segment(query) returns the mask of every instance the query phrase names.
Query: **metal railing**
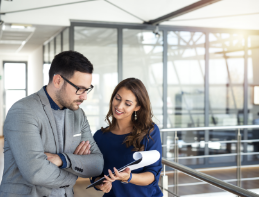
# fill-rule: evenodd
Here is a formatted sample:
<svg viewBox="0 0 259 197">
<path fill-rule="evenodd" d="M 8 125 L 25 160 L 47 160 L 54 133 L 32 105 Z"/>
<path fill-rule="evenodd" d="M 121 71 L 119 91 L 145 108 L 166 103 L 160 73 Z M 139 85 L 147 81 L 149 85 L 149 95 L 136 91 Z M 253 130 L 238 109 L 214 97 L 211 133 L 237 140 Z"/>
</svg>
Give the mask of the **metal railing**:
<svg viewBox="0 0 259 197">
<path fill-rule="evenodd" d="M 229 192 L 235 194 L 239 196 L 246 197 L 259 197 L 259 195 L 239 187 L 223 181 L 198 171 L 192 169 L 183 165 L 179 164 L 175 162 L 169 161 L 163 158 L 162 161 L 163 164 L 178 170 L 189 175 L 198 179 L 206 182 L 217 187 Z M 166 185 L 163 185 L 162 189 L 164 190 L 168 190 L 168 186 L 166 189 Z M 165 193 L 169 191 L 164 191 L 164 197 L 166 197 Z"/>
<path fill-rule="evenodd" d="M 259 125 L 244 125 L 240 126 L 230 126 L 208 127 L 186 128 L 179 128 L 161 129 L 161 133 L 174 131 L 174 145 L 173 143 L 174 151 L 174 162 L 168 160 L 163 157 L 162 162 L 164 165 L 164 174 L 162 177 L 162 187 L 164 195 L 166 197 L 168 196 L 168 178 L 165 174 L 165 165 L 174 168 L 174 189 L 173 194 L 177 196 L 179 192 L 178 191 L 178 170 L 179 170 L 189 175 L 197 178 L 218 187 L 222 189 L 230 192 L 239 196 L 245 196 L 249 197 L 258 196 L 257 194 L 253 193 L 241 188 L 241 155 L 247 155 L 247 153 L 241 153 L 241 142 L 255 142 L 259 140 L 241 140 L 241 136 L 240 129 L 252 129 L 259 128 Z M 236 154 L 226 154 L 229 155 L 235 155 L 236 157 L 237 169 L 236 173 L 237 179 L 237 186 L 228 183 L 194 170 L 178 163 L 179 157 L 178 139 L 177 132 L 180 131 L 200 131 L 219 130 L 223 130 L 221 129 L 230 130 L 237 129 L 238 131 L 236 137 L 236 141 L 222 141 L 225 142 L 231 142 L 231 143 L 235 142 L 237 147 Z M 204 157 L 212 157 L 215 155 L 207 155 L 203 156 L 195 156 L 195 158 Z M 216 142 L 222 142 L 221 140 Z M 210 142 L 204 142 L 205 144 Z M 163 144 L 162 146 L 168 146 Z M 187 144 L 189 143 L 184 143 Z M 223 156 L 225 155 L 220 155 Z"/>
</svg>

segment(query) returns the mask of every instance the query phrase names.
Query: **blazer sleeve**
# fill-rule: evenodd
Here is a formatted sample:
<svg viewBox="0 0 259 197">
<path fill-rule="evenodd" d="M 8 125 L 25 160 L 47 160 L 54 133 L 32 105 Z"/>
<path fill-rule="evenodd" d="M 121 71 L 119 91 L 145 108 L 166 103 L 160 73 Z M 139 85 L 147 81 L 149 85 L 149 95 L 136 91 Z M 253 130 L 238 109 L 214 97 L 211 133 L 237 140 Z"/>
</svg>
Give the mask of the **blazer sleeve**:
<svg viewBox="0 0 259 197">
<path fill-rule="evenodd" d="M 91 146 L 90 151 L 92 152 L 88 155 L 77 155 L 70 153 L 63 153 L 66 155 L 67 159 L 70 164 L 70 167 L 65 169 L 67 171 L 76 175 L 80 177 L 87 178 L 97 176 L 101 174 L 103 170 L 104 162 L 102 154 L 99 149 L 91 133 L 90 127 L 87 119 L 82 109 L 81 110 L 83 116 L 83 120 L 81 132 L 81 141 L 89 141 L 89 142 Z"/>
<path fill-rule="evenodd" d="M 52 188 L 73 187 L 77 178 L 77 176 L 61 169 L 47 160 L 47 157 L 44 153 L 44 149 L 41 138 L 40 134 L 41 130 L 39 122 L 28 105 L 20 102 L 15 104 L 9 111 L 5 121 L 4 128 L 4 136 L 6 140 L 7 144 L 7 149 L 6 151 L 10 150 L 12 154 L 14 160 L 14 164 L 9 165 L 17 165 L 18 168 L 23 178 L 30 184 Z"/>
</svg>

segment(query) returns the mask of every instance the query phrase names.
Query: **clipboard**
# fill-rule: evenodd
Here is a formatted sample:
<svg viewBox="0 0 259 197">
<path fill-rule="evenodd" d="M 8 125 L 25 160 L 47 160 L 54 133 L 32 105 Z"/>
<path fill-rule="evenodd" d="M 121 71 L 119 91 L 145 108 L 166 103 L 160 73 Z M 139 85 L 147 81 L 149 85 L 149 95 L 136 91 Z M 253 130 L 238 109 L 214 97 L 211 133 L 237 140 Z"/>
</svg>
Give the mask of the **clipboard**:
<svg viewBox="0 0 259 197">
<path fill-rule="evenodd" d="M 134 161 L 124 166 L 117 170 L 120 172 L 124 170 L 128 167 L 132 165 L 137 164 L 141 162 L 142 158 L 139 159 Z M 102 184 L 105 179 L 106 181 L 105 177 L 102 177 L 102 178 L 97 181 L 96 181 L 88 186 L 87 187 L 86 189 L 93 187 L 97 185 L 98 185 Z M 112 174 L 115 174 L 115 172 L 112 172 Z M 110 175 L 106 175 L 109 177 L 110 179 Z"/>
</svg>

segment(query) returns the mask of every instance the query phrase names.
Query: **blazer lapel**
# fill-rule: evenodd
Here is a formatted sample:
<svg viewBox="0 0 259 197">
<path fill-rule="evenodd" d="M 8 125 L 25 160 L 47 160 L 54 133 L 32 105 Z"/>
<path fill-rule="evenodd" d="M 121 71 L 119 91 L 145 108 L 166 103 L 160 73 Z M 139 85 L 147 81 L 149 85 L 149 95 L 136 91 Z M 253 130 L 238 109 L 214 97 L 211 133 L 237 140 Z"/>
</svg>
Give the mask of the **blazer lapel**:
<svg viewBox="0 0 259 197">
<path fill-rule="evenodd" d="M 57 129 L 54 117 L 49 101 L 45 92 L 43 88 L 38 92 L 38 94 L 39 96 L 43 106 L 43 108 L 47 116 L 52 129 L 52 132 L 54 137 L 56 149 L 56 153 L 59 153 L 59 145 L 58 140 Z"/>
<path fill-rule="evenodd" d="M 64 148 L 64 152 L 70 153 L 70 149 L 72 142 L 74 131 L 74 112 L 68 109 L 66 109 L 65 112 L 65 137 Z"/>
</svg>

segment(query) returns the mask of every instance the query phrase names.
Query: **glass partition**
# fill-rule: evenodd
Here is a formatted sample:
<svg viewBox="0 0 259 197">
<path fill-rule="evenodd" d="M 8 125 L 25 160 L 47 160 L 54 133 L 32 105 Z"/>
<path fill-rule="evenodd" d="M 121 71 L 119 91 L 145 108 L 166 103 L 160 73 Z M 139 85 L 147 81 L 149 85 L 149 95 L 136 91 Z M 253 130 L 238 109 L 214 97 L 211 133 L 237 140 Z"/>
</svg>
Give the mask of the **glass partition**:
<svg viewBox="0 0 259 197">
<path fill-rule="evenodd" d="M 157 37 L 152 31 L 142 30 L 138 30 L 124 29 L 123 32 L 123 79 L 132 77 L 140 79 L 144 84 L 148 92 L 151 102 L 152 108 L 154 115 L 153 121 L 160 127 L 162 127 L 163 120 L 162 111 L 163 103 L 162 99 L 163 71 L 163 65 L 162 61 L 163 47 L 162 36 Z"/>
<path fill-rule="evenodd" d="M 209 36 L 210 47 L 209 50 L 210 59 L 209 64 L 209 74 L 210 78 L 209 82 L 210 88 L 210 126 L 242 125 L 244 121 L 243 111 L 244 99 L 243 95 L 244 95 L 243 87 L 244 81 L 244 49 L 245 39 L 243 35 L 236 34 L 218 33 L 211 33 Z"/>
<path fill-rule="evenodd" d="M 113 91 L 118 82 L 117 65 L 117 29 L 107 28 L 75 27 L 74 38 L 74 50 L 80 52 L 87 57 L 94 67 L 93 77 L 92 84 L 94 88 L 88 95 L 87 101 L 84 102 L 81 106 L 87 116 L 91 129 L 93 133 L 102 127 L 107 125 L 104 120 L 109 108 L 109 102 Z"/>
<path fill-rule="evenodd" d="M 202 32 L 170 31 L 167 36 L 168 42 L 168 70 L 167 74 L 168 82 L 167 86 L 168 94 L 167 104 L 168 108 L 168 118 L 169 122 L 168 126 L 169 128 L 178 127 L 195 127 L 204 126 L 204 86 L 205 52 L 205 36 Z"/>
</svg>

